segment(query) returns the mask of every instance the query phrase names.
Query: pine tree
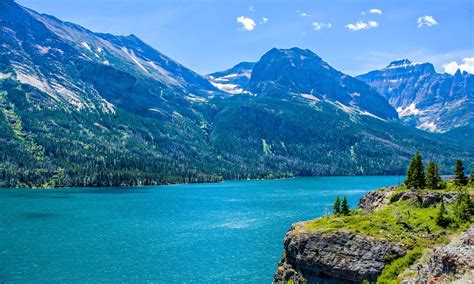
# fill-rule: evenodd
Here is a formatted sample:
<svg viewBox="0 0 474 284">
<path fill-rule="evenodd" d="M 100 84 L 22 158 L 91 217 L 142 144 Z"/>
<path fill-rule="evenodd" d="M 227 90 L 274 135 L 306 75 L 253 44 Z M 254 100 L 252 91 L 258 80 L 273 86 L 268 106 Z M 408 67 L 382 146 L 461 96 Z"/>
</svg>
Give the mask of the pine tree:
<svg viewBox="0 0 474 284">
<path fill-rule="evenodd" d="M 432 161 L 431 160 L 428 164 L 426 176 L 426 186 L 430 189 L 439 189 L 440 187 L 441 177 L 437 164 Z"/>
<path fill-rule="evenodd" d="M 456 185 L 463 186 L 467 185 L 468 181 L 467 177 L 465 176 L 463 162 L 462 164 L 462 160 L 457 160 L 455 165 L 454 172 L 454 182 Z"/>
<path fill-rule="evenodd" d="M 470 176 L 470 182 L 471 186 L 474 186 L 474 169 L 471 169 Z"/>
<path fill-rule="evenodd" d="M 457 218 L 462 221 L 464 222 L 466 221 L 470 221 L 472 216 L 474 215 L 474 202 L 471 200 L 469 192 L 466 190 L 461 190 L 458 196 L 457 195 L 456 201 L 454 207 L 454 212 Z"/>
<path fill-rule="evenodd" d="M 342 214 L 347 216 L 348 214 L 349 216 L 350 210 L 346 196 L 344 196 L 344 197 L 341 204 L 341 212 Z"/>
<path fill-rule="evenodd" d="M 449 225 L 450 221 L 448 217 L 446 215 L 448 214 L 446 209 L 444 203 L 443 199 L 441 199 L 441 203 L 437 214 L 436 221 L 437 225 L 438 225 L 444 228 L 445 227 Z"/>
<path fill-rule="evenodd" d="M 404 182 L 408 188 L 413 188 L 417 189 L 424 188 L 426 184 L 425 177 L 424 168 L 421 156 L 417 151 L 415 155 L 410 162 L 407 173 L 407 177 L 405 181 Z"/>
<path fill-rule="evenodd" d="M 334 215 L 339 215 L 341 212 L 341 207 L 340 200 L 338 196 L 337 195 L 333 206 L 333 211 Z"/>
</svg>

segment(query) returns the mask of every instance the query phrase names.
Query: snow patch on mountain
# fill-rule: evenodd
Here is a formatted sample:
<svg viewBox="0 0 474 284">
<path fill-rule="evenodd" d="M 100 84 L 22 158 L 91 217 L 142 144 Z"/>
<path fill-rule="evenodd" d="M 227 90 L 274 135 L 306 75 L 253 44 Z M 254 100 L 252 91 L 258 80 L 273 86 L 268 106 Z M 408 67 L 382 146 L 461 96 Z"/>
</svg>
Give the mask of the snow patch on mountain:
<svg viewBox="0 0 474 284">
<path fill-rule="evenodd" d="M 221 90 L 230 94 L 239 94 L 243 92 L 244 91 L 240 86 L 236 84 L 224 83 L 220 83 L 210 80 L 211 84 L 217 88 Z"/>
<path fill-rule="evenodd" d="M 7 79 L 8 79 L 13 75 L 10 73 L 0 73 L 0 80 Z"/>
<path fill-rule="evenodd" d="M 418 126 L 419 129 L 427 130 L 431 132 L 438 132 L 439 130 L 436 124 L 432 122 L 425 122 Z"/>
<path fill-rule="evenodd" d="M 320 99 L 311 94 L 300 94 L 300 96 L 306 99 L 308 99 L 312 101 L 319 102 L 320 100 Z"/>
<path fill-rule="evenodd" d="M 92 50 L 88 43 L 86 42 L 81 42 L 81 45 L 86 49 L 90 51 L 92 51 Z"/>
<path fill-rule="evenodd" d="M 396 109 L 399 114 L 400 117 L 410 116 L 411 115 L 418 115 L 422 112 L 420 110 L 416 108 L 416 103 L 413 103 L 408 106 L 409 107 L 404 108 L 400 107 Z"/>
<path fill-rule="evenodd" d="M 135 55 L 133 51 L 134 50 L 129 50 L 125 47 L 122 47 L 122 51 L 126 53 L 135 64 L 142 70 L 147 73 L 149 73 L 147 69 L 140 63 L 138 58 Z"/>
</svg>

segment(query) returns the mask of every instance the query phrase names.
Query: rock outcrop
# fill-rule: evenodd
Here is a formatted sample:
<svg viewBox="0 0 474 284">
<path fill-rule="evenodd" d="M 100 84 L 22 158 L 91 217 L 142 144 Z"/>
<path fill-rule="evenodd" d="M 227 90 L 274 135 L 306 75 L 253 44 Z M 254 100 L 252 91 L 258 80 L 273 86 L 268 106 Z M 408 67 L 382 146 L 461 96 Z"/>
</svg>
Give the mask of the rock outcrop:
<svg viewBox="0 0 474 284">
<path fill-rule="evenodd" d="M 449 244 L 443 247 L 435 249 L 432 256 L 425 265 L 418 265 L 418 271 L 415 283 L 419 284 L 436 283 L 444 283 L 447 281 L 453 281 L 460 278 L 466 281 L 474 281 L 474 226 L 471 226 L 468 230 L 455 239 Z"/>
<path fill-rule="evenodd" d="M 369 237 L 346 232 L 324 233 L 317 231 L 305 231 L 305 223 L 296 223 L 286 235 L 284 245 L 284 253 L 274 277 L 274 283 L 288 282 L 291 278 L 295 283 L 359 283 L 365 279 L 374 283 L 389 259 L 401 257 L 407 252 L 403 245 L 392 244 L 388 242 Z"/>
<path fill-rule="evenodd" d="M 274 276 L 274 283 L 316 283 L 320 284 L 329 283 L 359 283 L 367 281 L 374 284 L 386 266 L 396 259 L 405 256 L 416 244 L 411 244 L 390 238 L 380 237 L 376 235 L 366 235 L 357 230 L 345 229 L 338 225 L 331 227 L 316 227 L 310 222 L 295 223 L 285 236 L 283 255 Z M 469 279 L 474 277 L 474 225 L 470 229 L 452 241 L 449 245 L 436 249 L 429 260 L 418 264 L 413 264 L 409 272 L 413 279 L 406 279 L 404 283 L 422 284 L 441 283 L 458 279 Z M 458 193 L 441 191 L 413 191 L 392 187 L 389 187 L 369 192 L 359 200 L 359 208 L 363 210 L 360 214 L 367 216 L 379 214 L 376 211 L 396 202 L 407 201 L 412 204 L 413 208 L 425 208 L 438 205 L 442 200 L 447 204 L 455 201 Z M 442 235 L 447 235 L 447 230 L 435 231 L 422 238 L 434 242 Z M 404 233 L 411 234 L 413 229 L 408 223 L 400 222 L 411 228 Z M 336 223 L 344 221 L 336 219 L 331 220 Z"/>
<path fill-rule="evenodd" d="M 359 208 L 369 213 L 377 210 L 393 202 L 408 200 L 419 203 L 421 208 L 426 208 L 434 205 L 438 203 L 442 200 L 446 203 L 453 203 L 459 193 L 453 192 L 422 191 L 419 192 L 415 191 L 395 191 L 395 187 L 387 187 L 379 190 L 369 192 L 362 197 L 359 202 Z"/>
<path fill-rule="evenodd" d="M 372 212 L 385 206 L 390 203 L 390 199 L 394 192 L 395 187 L 386 187 L 381 189 L 373 191 L 367 192 L 359 201 L 359 208 L 367 212 Z"/>
</svg>

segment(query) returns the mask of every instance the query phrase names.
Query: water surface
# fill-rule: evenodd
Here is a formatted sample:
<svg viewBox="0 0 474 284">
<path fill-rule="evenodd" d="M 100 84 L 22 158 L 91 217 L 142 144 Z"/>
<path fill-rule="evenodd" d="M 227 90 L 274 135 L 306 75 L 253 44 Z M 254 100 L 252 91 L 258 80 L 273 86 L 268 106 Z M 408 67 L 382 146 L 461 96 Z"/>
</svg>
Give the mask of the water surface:
<svg viewBox="0 0 474 284">
<path fill-rule="evenodd" d="M 359 199 L 366 191 L 398 183 L 398 178 L 393 176 L 371 177 L 318 177 L 263 181 L 230 181 L 214 184 L 202 184 L 136 188 L 114 188 L 35 190 L 0 189 L 0 281 L 82 282 L 117 281 L 135 282 L 151 281 L 173 283 L 220 283 L 225 282 L 270 283 L 278 261 L 281 256 L 283 239 L 286 232 L 294 222 L 311 219 L 324 214 L 329 210 L 336 195 L 347 196 L 351 207 L 355 207 Z"/>
</svg>

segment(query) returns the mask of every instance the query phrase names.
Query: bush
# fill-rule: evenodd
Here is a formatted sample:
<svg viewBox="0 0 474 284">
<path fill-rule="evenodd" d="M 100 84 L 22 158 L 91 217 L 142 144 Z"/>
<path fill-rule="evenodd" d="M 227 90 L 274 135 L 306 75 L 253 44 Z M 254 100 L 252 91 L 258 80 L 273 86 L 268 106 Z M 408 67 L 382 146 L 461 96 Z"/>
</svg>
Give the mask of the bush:
<svg viewBox="0 0 474 284">
<path fill-rule="evenodd" d="M 468 191 L 466 190 L 461 190 L 461 191 L 456 200 L 454 207 L 454 212 L 459 221 L 464 222 L 470 221 L 472 216 L 474 213 L 474 204 L 471 199 Z"/>
<path fill-rule="evenodd" d="M 446 228 L 450 223 L 450 218 L 446 215 L 448 215 L 448 213 L 445 206 L 444 202 L 442 199 L 436 218 L 436 224 L 441 227 Z"/>
<path fill-rule="evenodd" d="M 385 266 L 381 274 L 377 279 L 377 283 L 387 283 L 396 282 L 398 275 L 420 258 L 422 254 L 422 250 L 420 247 L 416 247 L 410 251 L 404 256 L 395 260 L 389 264 Z"/>
</svg>

